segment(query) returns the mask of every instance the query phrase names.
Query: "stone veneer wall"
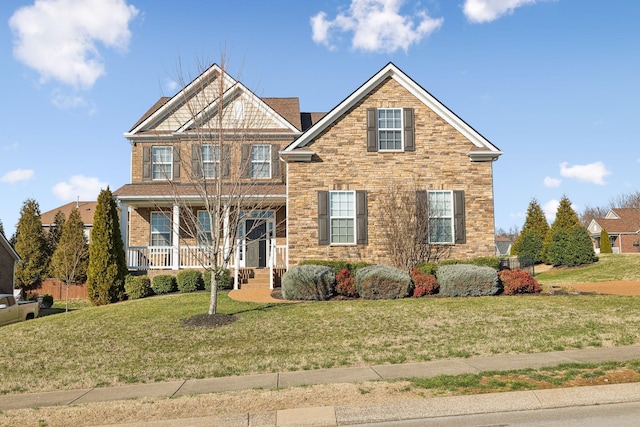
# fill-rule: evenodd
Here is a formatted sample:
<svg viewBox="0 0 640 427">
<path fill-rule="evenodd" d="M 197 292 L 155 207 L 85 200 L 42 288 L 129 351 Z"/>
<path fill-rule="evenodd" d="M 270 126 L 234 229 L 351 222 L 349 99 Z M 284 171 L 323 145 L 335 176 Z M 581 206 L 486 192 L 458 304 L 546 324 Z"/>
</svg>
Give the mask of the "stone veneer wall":
<svg viewBox="0 0 640 427">
<path fill-rule="evenodd" d="M 413 183 L 426 190 L 465 190 L 466 244 L 451 246 L 450 258 L 465 258 L 494 255 L 494 219 L 492 162 L 471 162 L 466 152 L 478 148 L 392 79 L 390 78 L 330 126 L 309 145 L 316 154 L 311 163 L 288 163 L 288 236 L 290 265 L 309 259 L 324 259 L 362 261 L 377 263 L 388 263 L 381 230 L 386 225 L 380 213 L 380 194 L 395 183 L 406 183 L 413 187 Z M 366 190 L 368 198 L 368 245 L 324 246 L 318 245 L 317 207 L 317 190 Z M 415 152 L 366 152 L 366 108 L 400 108 L 414 108 L 415 120 Z"/>
</svg>

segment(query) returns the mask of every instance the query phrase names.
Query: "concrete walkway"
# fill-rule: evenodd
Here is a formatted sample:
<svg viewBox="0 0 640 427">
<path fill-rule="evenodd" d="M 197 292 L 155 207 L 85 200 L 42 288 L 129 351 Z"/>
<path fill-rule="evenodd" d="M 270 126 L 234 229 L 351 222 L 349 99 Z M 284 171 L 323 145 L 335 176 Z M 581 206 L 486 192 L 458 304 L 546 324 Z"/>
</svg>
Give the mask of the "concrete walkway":
<svg viewBox="0 0 640 427">
<path fill-rule="evenodd" d="M 373 380 L 387 380 L 411 377 L 432 377 L 445 374 L 451 375 L 553 366 L 563 363 L 591 363 L 640 359 L 640 345 L 611 348 L 593 348 L 532 354 L 504 355 L 403 364 L 288 372 L 165 382 L 111 387 L 57 391 L 44 393 L 0 395 L 0 410 L 5 410 L 151 397 L 171 397 L 184 395 L 255 389 L 274 389 L 316 384 L 339 383 L 355 383 Z M 203 426 L 331 426 L 362 423 L 387 422 L 445 416 L 560 407 L 640 401 L 640 383 L 501 393 L 499 400 L 492 394 L 422 399 L 384 404 L 291 409 L 254 414 L 246 413 L 235 416 L 197 418 L 180 421 L 180 425 Z M 177 425 L 175 420 L 128 425 L 151 426 Z"/>
</svg>

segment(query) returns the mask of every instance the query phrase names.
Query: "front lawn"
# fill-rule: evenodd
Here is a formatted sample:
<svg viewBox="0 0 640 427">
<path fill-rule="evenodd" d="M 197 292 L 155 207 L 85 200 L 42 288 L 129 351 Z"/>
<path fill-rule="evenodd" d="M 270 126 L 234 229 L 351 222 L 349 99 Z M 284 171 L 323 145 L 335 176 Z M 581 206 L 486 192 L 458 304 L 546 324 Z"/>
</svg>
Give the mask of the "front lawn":
<svg viewBox="0 0 640 427">
<path fill-rule="evenodd" d="M 581 283 L 611 281 L 617 280 L 640 281 L 640 254 L 598 254 L 599 261 L 595 263 L 583 266 L 570 268 L 555 268 L 547 272 L 536 274 L 536 279 L 541 283 L 548 285 L 570 285 L 574 283 Z"/>
<path fill-rule="evenodd" d="M 0 385 L 0 393 L 16 393 L 158 381 L 320 368 L 397 363 L 509 353 L 532 353 L 575 348 L 626 345 L 640 342 L 640 297 L 602 296 L 543 296 L 456 298 L 430 298 L 377 301 L 362 300 L 281 304 L 258 304 L 233 301 L 224 293 L 220 294 L 219 311 L 240 317 L 235 323 L 212 329 L 183 327 L 183 320 L 207 311 L 209 296 L 207 292 L 176 294 L 131 301 L 106 306 L 81 308 L 1 328 L 4 345 L 0 346 L 0 357 L 4 362 Z"/>
</svg>

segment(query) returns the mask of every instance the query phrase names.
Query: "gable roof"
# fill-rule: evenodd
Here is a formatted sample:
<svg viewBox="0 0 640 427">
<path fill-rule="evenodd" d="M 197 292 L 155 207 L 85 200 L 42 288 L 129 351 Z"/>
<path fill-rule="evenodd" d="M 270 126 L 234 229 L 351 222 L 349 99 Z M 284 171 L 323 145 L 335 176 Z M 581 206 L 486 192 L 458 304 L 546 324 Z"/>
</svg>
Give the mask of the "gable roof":
<svg viewBox="0 0 640 427">
<path fill-rule="evenodd" d="M 20 257 L 6 238 L 1 232 L 0 235 L 0 246 L 4 247 L 8 253 L 12 256 L 15 261 L 17 262 L 22 261 Z"/>
<path fill-rule="evenodd" d="M 445 106 L 391 62 L 388 64 L 317 122 L 295 141 L 283 150 L 282 154 L 286 156 L 287 153 L 295 154 L 295 150 L 299 150 L 307 145 L 331 124 L 387 79 L 392 78 L 432 110 L 440 117 L 468 139 L 472 143 L 476 146 L 478 150 L 473 150 L 467 153 L 472 161 L 491 161 L 496 159 L 503 153 L 491 143 L 454 113 Z"/>
<path fill-rule="evenodd" d="M 640 209 L 634 208 L 613 208 L 615 209 L 610 209 L 604 218 L 593 219 L 589 227 L 590 232 L 600 232 L 603 227 L 606 230 L 608 234 L 626 233 L 633 234 L 640 232 Z M 596 224 L 599 227 L 591 227 Z"/>
<path fill-rule="evenodd" d="M 95 210 L 98 202 L 88 201 L 79 201 L 77 202 L 71 202 L 43 213 L 40 216 L 41 221 L 43 226 L 46 227 L 53 225 L 55 222 L 55 215 L 60 211 L 65 215 L 65 219 L 69 218 L 69 216 L 73 209 L 77 207 L 80 213 L 84 226 L 92 226 Z"/>
<path fill-rule="evenodd" d="M 170 136 L 177 132 L 184 132 L 190 129 L 195 122 L 194 114 L 189 114 L 189 119 L 177 128 L 169 131 L 155 131 L 155 128 L 179 109 L 216 79 L 222 78 L 224 92 L 222 96 L 224 103 L 241 93 L 260 111 L 276 122 L 284 131 L 300 133 L 299 101 L 295 98 L 268 98 L 262 99 L 257 96 L 240 82 L 233 79 L 221 68 L 217 64 L 213 64 L 185 87 L 173 96 L 169 98 L 163 97 L 158 100 L 124 136 L 131 140 L 150 134 L 156 136 L 163 134 Z M 205 117 L 215 114 L 219 98 L 214 94 L 210 99 L 204 98 L 208 105 L 197 106 L 202 109 L 196 113 L 196 117 Z"/>
</svg>

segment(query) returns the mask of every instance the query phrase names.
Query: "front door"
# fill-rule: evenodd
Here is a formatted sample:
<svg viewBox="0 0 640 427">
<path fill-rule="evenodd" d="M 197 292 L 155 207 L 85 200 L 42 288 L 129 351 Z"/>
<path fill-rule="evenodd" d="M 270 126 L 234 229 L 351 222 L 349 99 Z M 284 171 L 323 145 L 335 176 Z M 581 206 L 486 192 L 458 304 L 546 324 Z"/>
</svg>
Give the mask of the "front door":
<svg viewBox="0 0 640 427">
<path fill-rule="evenodd" d="M 266 237 L 267 231 L 266 221 L 257 219 L 247 219 L 245 222 L 245 229 L 247 233 L 246 238 L 246 256 L 245 267 L 251 267 L 258 268 L 267 266 L 267 241 Z"/>
</svg>

